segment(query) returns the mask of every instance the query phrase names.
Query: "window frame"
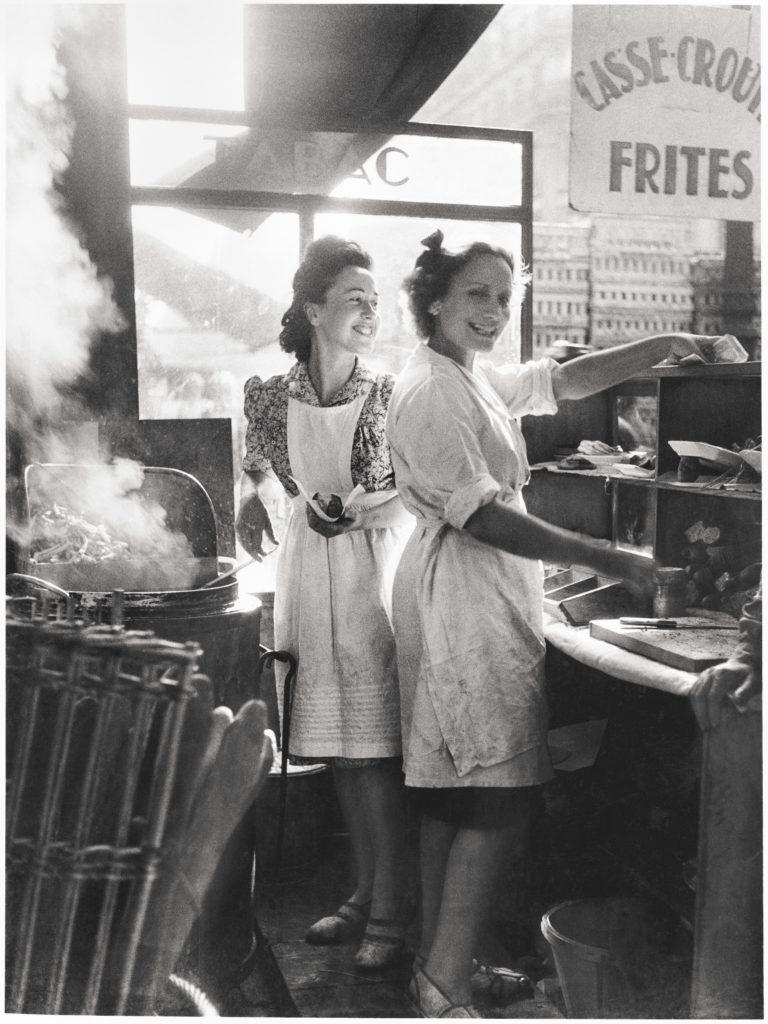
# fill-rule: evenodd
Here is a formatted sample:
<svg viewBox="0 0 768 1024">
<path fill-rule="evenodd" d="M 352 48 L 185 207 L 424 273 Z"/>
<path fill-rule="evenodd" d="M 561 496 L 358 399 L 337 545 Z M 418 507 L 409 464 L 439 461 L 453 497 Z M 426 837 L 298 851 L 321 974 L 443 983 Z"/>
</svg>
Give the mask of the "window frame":
<svg viewBox="0 0 768 1024">
<path fill-rule="evenodd" d="M 505 223 L 520 225 L 523 265 L 533 272 L 533 135 L 531 131 L 434 124 L 421 122 L 357 124 L 348 121 L 332 123 L 280 123 L 281 130 L 393 136 L 410 135 L 452 139 L 499 141 L 519 145 L 521 153 L 521 203 L 501 206 L 387 199 L 343 198 L 310 193 L 289 194 L 267 191 L 130 185 L 130 206 L 159 206 L 184 208 L 241 209 L 299 214 L 300 251 L 315 237 L 315 216 L 326 212 Z M 183 121 L 200 122 L 210 125 L 240 125 L 251 129 L 278 127 L 246 111 L 240 111 L 128 104 L 127 120 Z M 532 358 L 533 319 L 533 280 L 532 276 L 520 312 L 521 361 Z"/>
</svg>

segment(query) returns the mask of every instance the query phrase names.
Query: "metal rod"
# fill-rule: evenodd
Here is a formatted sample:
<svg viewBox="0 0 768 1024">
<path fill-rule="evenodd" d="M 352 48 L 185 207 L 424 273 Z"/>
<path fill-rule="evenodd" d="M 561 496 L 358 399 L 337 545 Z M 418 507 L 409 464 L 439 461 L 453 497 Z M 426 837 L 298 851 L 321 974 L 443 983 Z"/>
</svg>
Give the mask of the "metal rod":
<svg viewBox="0 0 768 1024">
<path fill-rule="evenodd" d="M 146 692 L 140 692 L 136 698 L 136 714 L 126 757 L 125 780 L 118 815 L 113 850 L 117 850 L 125 846 L 131 819 L 142 758 L 151 724 L 154 707 L 154 698 Z M 83 1013 L 95 1014 L 102 981 L 110 931 L 116 907 L 118 879 L 114 874 L 108 874 L 94 945 L 95 952 L 86 986 Z M 119 671 L 121 656 L 116 653 L 113 669 Z M 144 666 L 142 676 L 146 679 L 149 671 L 148 666 Z"/>
<path fill-rule="evenodd" d="M 110 622 L 113 627 L 122 627 L 124 623 L 124 590 L 117 589 L 112 591 L 111 610 Z"/>
<path fill-rule="evenodd" d="M 226 572 L 194 589 L 204 589 L 212 587 L 227 579 L 260 560 L 256 557 L 252 557 L 234 566 Z"/>
<path fill-rule="evenodd" d="M 17 835 L 18 821 L 27 779 L 27 774 L 36 724 L 40 693 L 39 687 L 30 687 L 28 692 L 23 695 L 22 706 L 22 722 L 11 774 L 11 787 L 7 805 L 6 830 L 8 837 L 12 839 Z"/>
<path fill-rule="evenodd" d="M 138 886 L 138 892 L 134 891 L 135 902 L 130 919 L 132 923 L 129 933 L 115 1014 L 124 1014 L 130 993 L 130 986 L 152 888 L 156 879 L 156 865 L 154 861 L 158 854 L 165 829 L 174 785 L 188 699 L 194 692 L 192 678 L 197 664 L 189 662 L 184 669 L 178 692 L 179 699 L 171 701 L 166 708 L 161 736 L 155 760 L 150 796 L 147 828 L 143 846 L 151 861 L 146 865 L 147 869 Z"/>
<path fill-rule="evenodd" d="M 101 695 L 103 699 L 99 706 L 91 738 L 89 756 L 81 780 L 82 792 L 72 838 L 72 848 L 79 851 L 87 842 L 94 817 L 100 764 L 106 752 L 104 738 L 111 721 L 116 699 L 114 695 L 107 693 Z M 70 875 L 67 880 L 62 900 L 63 904 L 52 953 L 52 963 L 60 965 L 51 976 L 44 1013 L 60 1014 L 64 993 L 67 967 L 71 951 L 76 915 L 82 887 L 82 876 Z"/>
<path fill-rule="evenodd" d="M 11 573 L 6 578 L 6 582 L 17 580 L 28 583 L 46 590 L 60 597 L 65 598 L 70 597 L 69 592 L 56 584 L 35 575 L 23 573 Z"/>
<path fill-rule="evenodd" d="M 438 218 L 521 223 L 529 213 L 525 205 L 488 205 L 360 198 L 352 199 L 314 194 L 296 195 L 284 193 L 243 189 L 239 190 L 183 187 L 133 186 L 130 191 L 131 202 L 136 205 L 156 205 L 180 207 L 214 207 L 224 209 L 267 210 L 282 212 L 293 212 L 308 204 L 316 211 L 330 211 L 387 216 L 411 216 L 429 219 Z"/>
<path fill-rule="evenodd" d="M 64 768 L 70 742 L 76 695 L 73 689 L 63 690 L 50 745 L 50 752 L 36 844 L 39 854 L 44 854 L 47 850 L 60 807 L 60 800 L 64 776 Z M 43 880 L 42 872 L 38 867 L 30 876 L 25 884 L 20 913 L 20 926 L 14 961 L 14 974 L 10 999 L 11 1012 L 22 1012 L 28 984 L 34 943 L 38 909 L 42 892 Z M 74 652 L 67 670 L 67 682 L 71 684 L 79 662 L 78 652 Z"/>
<path fill-rule="evenodd" d="M 323 121 L 317 118 L 303 121 L 299 119 L 287 122 L 282 119 L 270 119 L 252 111 L 244 110 L 195 108 L 164 105 L 130 104 L 128 108 L 128 116 L 135 119 L 148 120 L 188 121 L 209 124 L 233 124 L 239 126 L 263 129 L 278 128 L 282 131 L 366 135 L 370 134 L 401 135 L 433 135 L 437 137 L 495 140 L 532 145 L 533 133 L 527 130 L 487 127 L 474 127 L 426 122 L 374 122 L 366 123 L 364 132 L 360 130 L 360 124 L 350 119 L 339 119 Z"/>
</svg>

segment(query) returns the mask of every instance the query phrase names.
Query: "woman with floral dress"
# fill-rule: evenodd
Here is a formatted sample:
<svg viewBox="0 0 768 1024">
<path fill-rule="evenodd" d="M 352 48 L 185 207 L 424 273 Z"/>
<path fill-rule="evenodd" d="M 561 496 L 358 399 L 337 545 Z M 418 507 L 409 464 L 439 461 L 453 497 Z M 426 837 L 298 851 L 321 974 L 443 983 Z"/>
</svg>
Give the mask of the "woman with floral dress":
<svg viewBox="0 0 768 1024">
<path fill-rule="evenodd" d="M 293 281 L 293 302 L 282 318 L 281 347 L 297 357 L 289 372 L 264 381 L 254 376 L 245 384 L 245 413 L 248 421 L 243 484 L 237 523 L 238 535 L 248 552 L 260 558 L 275 537 L 263 499 L 276 478 L 290 497 L 292 506 L 287 531 L 278 556 L 274 619 L 276 647 L 292 653 L 298 661 L 290 734 L 290 753 L 293 763 L 330 761 L 341 809 L 349 829 L 356 871 L 356 886 L 346 904 L 308 929 L 306 941 L 318 944 L 342 943 L 364 936 L 354 961 L 360 969 L 375 969 L 396 961 L 403 951 L 402 896 L 403 889 L 404 825 L 398 683 L 391 619 L 391 587 L 396 563 L 412 523 L 398 496 L 383 427 L 394 378 L 368 370 L 358 358 L 372 351 L 379 324 L 378 299 L 369 256 L 354 243 L 330 236 L 311 243 Z M 305 498 L 311 496 L 346 498 L 358 484 L 363 490 L 334 522 L 320 517 Z"/>
</svg>

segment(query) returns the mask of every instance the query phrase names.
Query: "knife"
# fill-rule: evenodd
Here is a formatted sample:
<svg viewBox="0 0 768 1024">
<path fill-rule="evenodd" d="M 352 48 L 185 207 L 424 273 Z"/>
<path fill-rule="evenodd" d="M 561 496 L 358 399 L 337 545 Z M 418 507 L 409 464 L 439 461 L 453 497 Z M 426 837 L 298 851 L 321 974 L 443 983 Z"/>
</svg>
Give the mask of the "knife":
<svg viewBox="0 0 768 1024">
<path fill-rule="evenodd" d="M 680 624 L 674 619 L 650 618 L 621 617 L 619 621 L 622 626 L 647 629 L 686 630 L 710 630 L 714 629 L 735 631 L 739 628 L 737 623 L 732 625 L 720 623 L 704 624 Z"/>
</svg>

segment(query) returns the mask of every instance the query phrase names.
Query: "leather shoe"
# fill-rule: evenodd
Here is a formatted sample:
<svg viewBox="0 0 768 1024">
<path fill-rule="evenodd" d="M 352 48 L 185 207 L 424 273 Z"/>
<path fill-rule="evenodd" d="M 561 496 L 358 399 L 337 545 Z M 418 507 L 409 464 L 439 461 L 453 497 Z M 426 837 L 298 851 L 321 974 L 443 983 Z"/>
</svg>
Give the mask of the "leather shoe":
<svg viewBox="0 0 768 1024">
<path fill-rule="evenodd" d="M 456 1004 L 451 1001 L 422 969 L 418 968 L 414 972 L 408 988 L 409 999 L 414 1009 L 421 1017 L 430 1018 L 478 1018 L 482 1015 L 470 1004 Z"/>
<path fill-rule="evenodd" d="M 402 961 L 405 953 L 404 933 L 406 925 L 398 918 L 387 919 L 370 917 L 361 944 L 354 959 L 355 967 L 362 971 L 376 971 L 392 966 Z"/>
<path fill-rule="evenodd" d="M 364 904 L 359 904 L 347 900 L 336 912 L 317 921 L 308 929 L 305 935 L 305 940 L 308 944 L 319 945 L 339 945 L 356 940 L 364 930 L 370 907 L 370 901 Z"/>
</svg>

